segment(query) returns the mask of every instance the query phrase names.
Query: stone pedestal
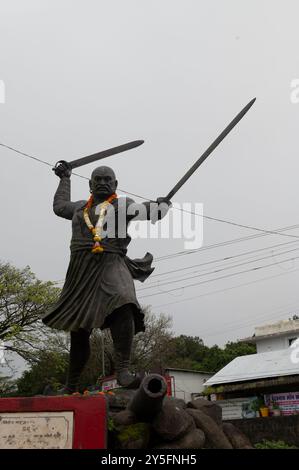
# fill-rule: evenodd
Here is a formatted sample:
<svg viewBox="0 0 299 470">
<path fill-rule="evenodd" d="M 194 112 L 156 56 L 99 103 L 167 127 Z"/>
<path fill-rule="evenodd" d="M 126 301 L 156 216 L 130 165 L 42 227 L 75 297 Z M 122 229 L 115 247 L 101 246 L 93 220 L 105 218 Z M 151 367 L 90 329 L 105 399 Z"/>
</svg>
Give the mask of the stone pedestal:
<svg viewBox="0 0 299 470">
<path fill-rule="evenodd" d="M 105 449 L 107 445 L 107 410 L 106 399 L 102 394 L 97 396 L 79 396 L 36 397 L 24 398 L 0 398 L 0 449 Z"/>
</svg>

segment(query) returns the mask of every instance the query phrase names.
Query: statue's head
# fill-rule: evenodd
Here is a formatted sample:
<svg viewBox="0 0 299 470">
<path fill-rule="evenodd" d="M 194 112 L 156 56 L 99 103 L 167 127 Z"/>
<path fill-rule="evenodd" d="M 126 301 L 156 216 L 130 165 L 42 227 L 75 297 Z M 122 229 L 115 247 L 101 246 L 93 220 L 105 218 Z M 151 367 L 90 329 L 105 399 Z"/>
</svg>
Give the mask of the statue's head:
<svg viewBox="0 0 299 470">
<path fill-rule="evenodd" d="M 114 193 L 115 193 L 118 183 L 114 171 L 110 167 L 104 166 L 100 166 L 95 169 L 92 173 L 89 182 L 90 189 L 93 195 L 97 197 L 107 197 Z"/>
</svg>

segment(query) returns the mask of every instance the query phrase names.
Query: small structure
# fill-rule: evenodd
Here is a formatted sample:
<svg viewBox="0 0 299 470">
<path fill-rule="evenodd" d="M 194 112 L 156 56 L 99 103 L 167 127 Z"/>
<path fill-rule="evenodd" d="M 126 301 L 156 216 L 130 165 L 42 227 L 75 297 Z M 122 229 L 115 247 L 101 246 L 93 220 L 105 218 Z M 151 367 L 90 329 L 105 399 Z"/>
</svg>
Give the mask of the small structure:
<svg viewBox="0 0 299 470">
<path fill-rule="evenodd" d="M 182 399 L 187 402 L 198 397 L 202 395 L 206 382 L 209 378 L 213 376 L 213 373 L 200 371 L 189 370 L 185 369 L 173 368 L 169 367 L 164 370 L 164 375 L 168 383 L 169 394 L 174 397 Z"/>
<path fill-rule="evenodd" d="M 98 381 L 101 391 L 106 392 L 120 387 L 117 381 L 116 375 L 115 374 L 113 375 L 103 377 L 100 379 Z"/>
<path fill-rule="evenodd" d="M 256 344 L 257 353 L 261 353 L 280 350 L 286 349 L 290 347 L 299 337 L 299 319 L 296 315 L 292 319 L 279 321 L 273 324 L 269 324 L 256 327 L 255 328 L 254 336 L 240 340 L 243 342 Z"/>
<path fill-rule="evenodd" d="M 187 402 L 198 397 L 201 397 L 207 380 L 208 379 L 213 376 L 213 373 L 183 369 L 169 367 L 159 371 L 166 381 L 167 387 L 167 395 L 182 399 Z M 107 391 L 119 388 L 115 375 L 102 378 L 99 382 L 102 391 Z"/>
<path fill-rule="evenodd" d="M 264 399 L 266 406 L 275 403 L 280 407 L 282 415 L 292 414 L 299 412 L 299 365 L 296 356 L 299 348 L 289 347 L 291 348 L 280 350 L 243 356 L 236 358 L 212 377 L 206 383 L 207 391 L 212 398 L 219 400 L 218 404 L 223 406 L 224 415 L 224 419 L 235 419 L 246 417 L 242 412 L 247 402 L 258 395 Z"/>
</svg>

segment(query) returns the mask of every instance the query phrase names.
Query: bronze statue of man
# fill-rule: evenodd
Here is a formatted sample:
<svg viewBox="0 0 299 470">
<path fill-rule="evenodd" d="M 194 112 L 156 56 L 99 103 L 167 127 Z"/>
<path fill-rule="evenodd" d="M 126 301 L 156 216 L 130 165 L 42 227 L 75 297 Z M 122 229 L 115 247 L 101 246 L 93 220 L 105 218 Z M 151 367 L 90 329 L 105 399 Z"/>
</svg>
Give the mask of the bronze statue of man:
<svg viewBox="0 0 299 470">
<path fill-rule="evenodd" d="M 120 198 L 116 195 L 117 181 L 112 169 L 102 165 L 93 171 L 89 183 L 91 195 L 88 201 L 82 200 L 73 203 L 70 198 L 70 184 L 71 168 L 65 161 L 56 167 L 55 174 L 61 178 L 54 199 L 53 208 L 56 215 L 72 221 L 71 255 L 64 285 L 59 299 L 52 309 L 44 315 L 43 322 L 50 327 L 71 332 L 70 360 L 67 381 L 61 393 L 70 394 L 78 390 L 79 379 L 90 354 L 89 338 L 93 328 L 110 328 L 114 346 L 115 368 L 119 385 L 129 388 L 139 387 L 140 378 L 129 371 L 133 335 L 144 330 L 144 316 L 137 299 L 133 279 L 144 281 L 152 272 L 152 256 L 149 252 L 141 259 L 132 260 L 126 254 L 131 239 L 127 232 L 127 226 L 131 220 L 141 220 L 145 217 L 137 215 L 144 213 L 147 220 L 156 220 L 157 211 L 152 211 L 153 204 L 148 202 L 137 204 L 130 198 Z M 159 219 L 165 216 L 171 203 L 167 198 L 158 198 L 155 204 L 159 207 Z M 115 230 L 109 235 L 109 219 Z M 127 210 L 134 203 L 134 211 Z"/>
</svg>

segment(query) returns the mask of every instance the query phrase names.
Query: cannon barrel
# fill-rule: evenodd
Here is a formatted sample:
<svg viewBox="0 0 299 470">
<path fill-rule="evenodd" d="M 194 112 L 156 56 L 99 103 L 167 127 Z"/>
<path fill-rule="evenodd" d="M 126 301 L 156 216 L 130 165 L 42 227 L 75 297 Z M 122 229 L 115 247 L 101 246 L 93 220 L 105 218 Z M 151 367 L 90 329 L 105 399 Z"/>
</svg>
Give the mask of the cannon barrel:
<svg viewBox="0 0 299 470">
<path fill-rule="evenodd" d="M 167 391 L 167 385 L 165 379 L 161 375 L 155 374 L 148 374 L 143 380 L 139 388 L 133 397 L 128 407 L 136 416 L 140 420 L 145 422 L 149 422 L 154 419 L 157 413 L 161 410 L 164 397 Z"/>
</svg>

